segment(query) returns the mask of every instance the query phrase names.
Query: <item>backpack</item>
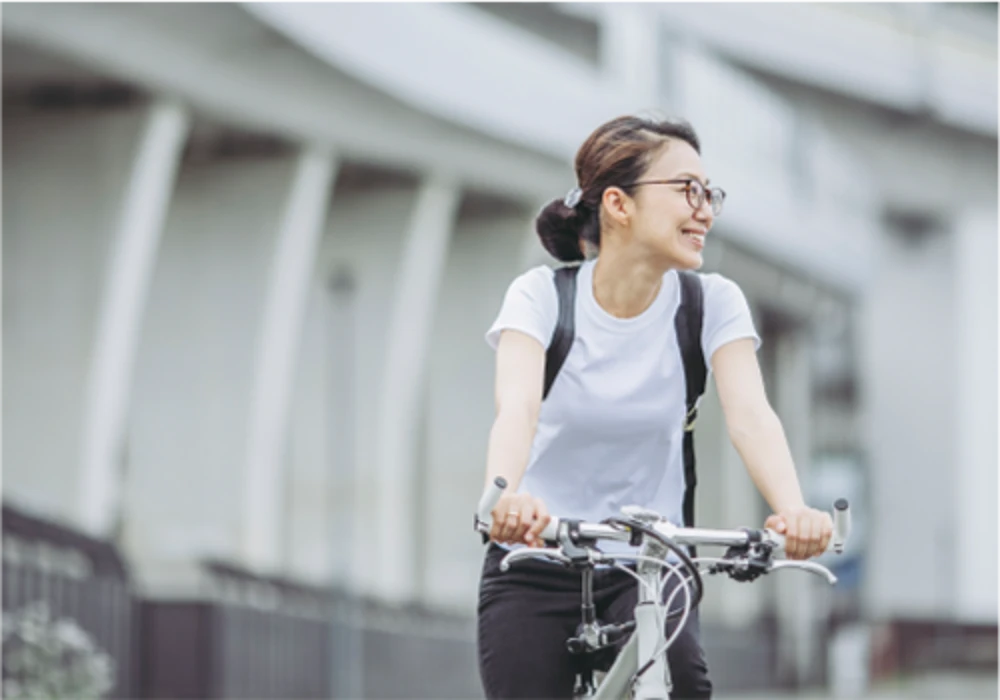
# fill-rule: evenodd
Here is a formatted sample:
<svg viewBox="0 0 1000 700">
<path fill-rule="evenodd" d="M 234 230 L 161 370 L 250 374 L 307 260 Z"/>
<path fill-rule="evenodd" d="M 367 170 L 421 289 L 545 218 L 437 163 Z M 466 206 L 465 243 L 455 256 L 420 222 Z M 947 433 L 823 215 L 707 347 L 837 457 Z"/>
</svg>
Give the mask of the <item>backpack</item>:
<svg viewBox="0 0 1000 700">
<path fill-rule="evenodd" d="M 694 490 L 696 485 L 695 458 L 693 439 L 693 430 L 697 415 L 698 402 L 705 389 L 707 374 L 706 364 L 700 341 L 703 317 L 703 288 L 696 274 L 689 271 L 679 271 L 681 299 L 674 321 L 683 363 L 686 386 L 686 411 L 683 445 L 684 476 L 686 485 L 682 510 L 685 527 L 694 527 Z M 555 270 L 554 278 L 559 302 L 557 325 L 546 353 L 543 400 L 547 397 L 573 343 L 575 332 L 575 306 L 578 265 L 568 265 Z"/>
</svg>

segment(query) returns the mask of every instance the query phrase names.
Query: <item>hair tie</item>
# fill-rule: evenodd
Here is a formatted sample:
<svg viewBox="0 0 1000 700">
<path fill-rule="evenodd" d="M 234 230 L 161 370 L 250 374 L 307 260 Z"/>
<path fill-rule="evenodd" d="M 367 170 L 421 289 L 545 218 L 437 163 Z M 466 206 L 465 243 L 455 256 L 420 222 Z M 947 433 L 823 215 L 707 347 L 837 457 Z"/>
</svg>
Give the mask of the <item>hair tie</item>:
<svg viewBox="0 0 1000 700">
<path fill-rule="evenodd" d="M 563 204 L 568 208 L 573 209 L 578 205 L 582 198 L 582 191 L 580 187 L 573 187 L 566 195 L 563 200 Z"/>
</svg>

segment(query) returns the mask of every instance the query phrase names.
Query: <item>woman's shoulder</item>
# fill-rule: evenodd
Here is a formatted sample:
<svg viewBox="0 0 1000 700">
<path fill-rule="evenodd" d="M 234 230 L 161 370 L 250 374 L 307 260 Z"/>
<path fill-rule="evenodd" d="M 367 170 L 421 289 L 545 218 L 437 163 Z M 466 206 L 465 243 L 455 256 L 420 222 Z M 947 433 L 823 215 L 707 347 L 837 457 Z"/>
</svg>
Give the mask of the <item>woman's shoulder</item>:
<svg viewBox="0 0 1000 700">
<path fill-rule="evenodd" d="M 525 294 L 533 298 L 546 298 L 551 295 L 555 295 L 554 271 L 552 267 L 543 264 L 526 270 L 513 279 L 508 290 Z"/>
<path fill-rule="evenodd" d="M 555 270 L 550 266 L 545 264 L 541 264 L 525 271 L 518 276 L 514 281 L 522 280 L 526 283 L 531 284 L 539 284 L 543 282 L 551 285 L 553 279 Z"/>
<path fill-rule="evenodd" d="M 511 329 L 523 332 L 537 339 L 543 346 L 547 346 L 557 319 L 558 307 L 557 291 L 553 282 L 554 271 L 544 264 L 521 273 L 510 283 L 498 316 L 487 333 L 486 340 L 495 350 L 498 345 L 501 331 Z"/>
</svg>

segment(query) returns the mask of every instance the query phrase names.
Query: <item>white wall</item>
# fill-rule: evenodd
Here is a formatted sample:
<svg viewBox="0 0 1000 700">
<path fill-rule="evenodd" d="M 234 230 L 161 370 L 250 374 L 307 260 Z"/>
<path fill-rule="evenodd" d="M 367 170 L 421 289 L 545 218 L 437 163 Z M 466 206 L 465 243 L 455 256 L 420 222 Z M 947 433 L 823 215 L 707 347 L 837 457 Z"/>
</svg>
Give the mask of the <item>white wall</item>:
<svg viewBox="0 0 1000 700">
<path fill-rule="evenodd" d="M 956 328 L 955 343 L 962 357 L 955 367 L 957 420 L 953 462 L 948 466 L 956 479 L 954 509 L 960 516 L 954 542 L 956 568 L 952 573 L 956 594 L 956 614 L 963 619 L 996 622 L 998 610 L 997 591 L 998 552 L 997 527 L 998 448 L 997 371 L 997 348 L 998 291 L 997 287 L 998 223 L 995 209 L 972 211 L 959 219 L 955 236 L 955 304 Z"/>
<path fill-rule="evenodd" d="M 111 240 L 144 115 L 141 110 L 125 109 L 104 112 L 82 109 L 54 112 L 24 111 L 6 106 L 3 122 L 4 238 L 3 289 L 3 388 L 4 432 L 3 456 L 6 497 L 60 519 L 76 520 L 83 409 L 102 283 L 107 271 Z"/>
<path fill-rule="evenodd" d="M 250 395 L 261 314 L 278 224 L 290 184 L 294 162 L 291 156 L 267 158 L 239 157 L 184 163 L 165 227 L 161 253 L 156 266 L 138 356 L 129 430 L 127 492 L 129 520 L 126 539 L 129 553 L 160 587 L 180 585 L 171 562 L 209 556 L 237 556 L 243 475 L 245 466 Z"/>
</svg>

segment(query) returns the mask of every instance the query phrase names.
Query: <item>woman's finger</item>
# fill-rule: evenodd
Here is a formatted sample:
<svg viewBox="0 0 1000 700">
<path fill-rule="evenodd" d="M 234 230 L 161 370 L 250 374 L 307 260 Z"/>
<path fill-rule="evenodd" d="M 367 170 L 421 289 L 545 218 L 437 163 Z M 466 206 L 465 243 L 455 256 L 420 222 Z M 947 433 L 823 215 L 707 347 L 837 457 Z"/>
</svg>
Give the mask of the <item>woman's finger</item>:
<svg viewBox="0 0 1000 700">
<path fill-rule="evenodd" d="M 803 558 L 810 558 L 819 554 L 819 547 L 821 539 L 821 523 L 815 511 L 809 511 L 807 520 L 808 532 L 807 547 Z"/>
<path fill-rule="evenodd" d="M 497 542 L 501 541 L 502 527 L 502 522 L 505 511 L 498 508 L 496 508 L 491 513 L 492 519 L 492 523 L 489 535 L 491 540 Z"/>
<path fill-rule="evenodd" d="M 545 505 L 541 500 L 537 500 L 535 504 L 536 509 L 535 514 L 535 520 L 526 536 L 526 540 L 529 544 L 541 546 L 540 537 L 541 533 L 548 524 L 550 520 L 550 516 Z"/>
<path fill-rule="evenodd" d="M 520 513 L 517 507 L 516 503 L 511 503 L 506 510 L 501 521 L 501 542 L 509 543 L 513 541 L 517 528 L 520 522 Z"/>
<path fill-rule="evenodd" d="M 796 535 L 796 527 L 794 518 L 786 517 L 784 522 L 785 522 L 784 534 L 785 538 L 785 556 L 790 559 L 795 559 Z"/>
<path fill-rule="evenodd" d="M 820 521 L 820 539 L 818 555 L 825 553 L 832 537 L 832 520 L 828 513 L 822 513 L 822 517 Z"/>
<path fill-rule="evenodd" d="M 788 558 L 797 560 L 802 558 L 801 555 L 803 547 L 802 536 L 803 538 L 803 521 L 801 512 L 787 518 L 786 551 Z"/>
<path fill-rule="evenodd" d="M 516 528 L 513 538 L 514 541 L 519 543 L 525 541 L 525 536 L 529 530 L 533 522 L 535 514 L 535 506 L 532 499 L 524 499 L 520 506 L 519 524 Z"/>
<path fill-rule="evenodd" d="M 815 529 L 815 520 L 812 513 L 807 510 L 800 515 L 801 541 L 799 554 L 801 559 L 806 559 L 810 557 L 815 546 L 814 538 L 818 534 Z"/>
<path fill-rule="evenodd" d="M 491 534 L 496 542 L 507 542 L 510 534 L 509 513 L 512 507 L 512 499 L 506 496 L 501 498 L 495 507 L 492 513 L 493 519 L 493 526 Z"/>
</svg>

